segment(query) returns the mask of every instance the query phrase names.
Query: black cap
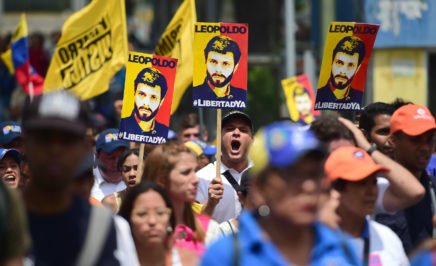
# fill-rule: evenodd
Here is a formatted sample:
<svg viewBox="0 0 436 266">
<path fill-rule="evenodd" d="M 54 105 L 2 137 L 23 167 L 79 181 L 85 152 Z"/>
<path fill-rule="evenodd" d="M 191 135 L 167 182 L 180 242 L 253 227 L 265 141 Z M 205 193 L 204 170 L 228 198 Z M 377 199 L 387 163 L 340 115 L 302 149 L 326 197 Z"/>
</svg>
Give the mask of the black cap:
<svg viewBox="0 0 436 266">
<path fill-rule="evenodd" d="M 22 124 L 24 131 L 55 129 L 81 136 L 85 136 L 86 130 L 90 123 L 90 118 L 86 102 L 81 102 L 77 97 L 65 91 L 55 91 L 55 92 L 44 94 L 33 98 L 33 100 L 27 99 L 23 112 L 23 119 Z"/>
<path fill-rule="evenodd" d="M 231 111 L 223 116 L 222 119 L 222 129 L 225 125 L 225 124 L 231 121 L 236 118 L 239 118 L 245 121 L 246 121 L 250 128 L 252 133 L 254 132 L 254 129 L 253 124 L 250 117 L 245 113 L 241 111 L 235 110 L 236 111 Z"/>
</svg>

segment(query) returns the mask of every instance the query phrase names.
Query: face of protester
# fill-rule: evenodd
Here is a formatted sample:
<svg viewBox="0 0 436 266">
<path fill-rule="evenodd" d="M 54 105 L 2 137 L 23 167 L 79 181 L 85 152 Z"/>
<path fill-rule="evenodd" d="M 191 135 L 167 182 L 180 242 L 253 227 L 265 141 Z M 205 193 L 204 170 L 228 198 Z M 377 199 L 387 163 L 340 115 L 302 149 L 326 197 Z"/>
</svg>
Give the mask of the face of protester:
<svg viewBox="0 0 436 266">
<path fill-rule="evenodd" d="M 122 175 L 120 171 L 117 167 L 117 161 L 119 157 L 126 149 L 127 148 L 121 147 L 120 147 L 109 153 L 107 153 L 102 150 L 99 151 L 98 155 L 98 159 L 101 163 L 103 166 L 102 173 L 105 180 L 110 183 L 117 183 L 122 180 Z"/>
<path fill-rule="evenodd" d="M 143 121 L 149 121 L 153 119 L 156 115 L 160 105 L 161 101 L 161 87 L 157 85 L 153 87 L 142 83 L 138 83 L 135 94 L 135 111 L 139 119 Z"/>
<path fill-rule="evenodd" d="M 127 187 L 131 187 L 135 186 L 137 182 L 136 178 L 138 167 L 139 157 L 135 154 L 130 154 L 125 160 L 122 166 L 122 174 L 123 180 Z"/>
<path fill-rule="evenodd" d="M 223 87 L 229 84 L 232 78 L 234 71 L 236 71 L 237 65 L 235 67 L 234 57 L 232 52 L 228 52 L 224 54 L 213 51 L 209 51 L 206 61 L 207 69 L 207 78 L 211 84 L 215 87 Z"/>
<path fill-rule="evenodd" d="M 352 56 L 343 52 L 337 52 L 333 60 L 331 76 L 331 81 L 333 85 L 336 89 L 345 89 L 350 85 L 355 74 L 358 70 L 359 66 L 358 62 L 359 58 L 359 54 L 355 52 Z"/>
<path fill-rule="evenodd" d="M 29 168 L 31 173 L 31 183 L 45 190 L 58 191 L 63 189 L 71 185 L 77 170 L 87 150 L 87 144 L 85 136 L 79 137 L 70 133 L 56 130 L 37 130 L 28 133 L 24 139 L 24 148 L 28 161 Z"/>
<path fill-rule="evenodd" d="M 307 116 L 311 114 L 312 103 L 310 98 L 308 94 L 306 93 L 305 93 L 301 95 L 297 95 L 294 97 L 296 108 L 298 111 L 302 116 Z"/>
<path fill-rule="evenodd" d="M 19 164 L 14 158 L 10 156 L 5 156 L 0 162 L 0 176 L 1 178 L 9 187 L 14 188 L 18 188 L 19 184 L 20 184 L 21 176 Z"/>
<path fill-rule="evenodd" d="M 173 202 L 194 202 L 196 196 L 198 184 L 198 179 L 195 172 L 198 166 L 197 159 L 193 154 L 185 152 L 181 152 L 176 158 L 173 158 L 176 162 L 174 166 L 169 175 L 170 184 L 169 185 L 169 191 Z"/>
<path fill-rule="evenodd" d="M 366 215 L 373 213 L 375 206 L 378 191 L 377 186 L 377 181 L 376 174 L 374 174 L 362 180 L 355 182 L 347 182 L 343 191 L 340 191 L 341 196 L 339 209 L 343 209 L 346 210 L 346 213 L 352 213 L 364 219 Z M 342 217 L 342 220 L 347 218 L 346 217 Z"/>
<path fill-rule="evenodd" d="M 200 128 L 197 124 L 197 126 L 189 128 L 184 129 L 180 132 L 179 137 L 182 142 L 185 142 L 195 140 L 199 140 L 200 138 Z"/>
<path fill-rule="evenodd" d="M 394 148 L 394 154 L 395 160 L 405 167 L 413 173 L 421 172 L 424 171 L 431 157 L 432 152 L 434 151 L 436 138 L 435 134 L 436 130 L 432 130 L 417 136 L 409 136 L 401 132 L 398 132 L 392 135 L 392 140 Z"/>
<path fill-rule="evenodd" d="M 370 140 L 372 142 L 376 144 L 379 150 L 390 157 L 392 157 L 392 153 L 393 151 L 392 147 L 389 143 L 390 122 L 391 116 L 387 114 L 383 114 L 375 116 L 374 121 L 374 126 L 369 134 Z"/>
<path fill-rule="evenodd" d="M 167 208 L 164 200 L 158 192 L 150 190 L 139 195 L 134 202 L 130 219 L 131 221 L 131 228 L 133 237 L 136 243 L 141 243 L 146 246 L 155 246 L 164 245 L 168 237 L 167 229 L 170 224 L 170 218 L 171 210 Z"/>
<path fill-rule="evenodd" d="M 280 220 L 285 223 L 300 226 L 308 226 L 314 223 L 317 217 L 318 206 L 318 202 L 321 191 L 321 181 L 323 177 L 323 161 L 318 158 L 307 155 L 302 158 L 292 167 L 280 172 L 270 171 L 267 175 L 265 184 L 258 186 L 266 205 L 270 207 L 270 215 L 272 219 Z"/>
<path fill-rule="evenodd" d="M 225 163 L 242 163 L 247 160 L 247 156 L 248 150 L 252 141 L 252 133 L 250 127 L 245 120 L 238 118 L 234 118 L 234 119 L 226 123 L 223 128 L 222 133 L 222 158 Z"/>
<path fill-rule="evenodd" d="M 210 162 L 210 161 L 209 157 L 203 154 L 198 157 L 198 170 L 202 169 L 203 168 L 209 164 Z"/>
</svg>

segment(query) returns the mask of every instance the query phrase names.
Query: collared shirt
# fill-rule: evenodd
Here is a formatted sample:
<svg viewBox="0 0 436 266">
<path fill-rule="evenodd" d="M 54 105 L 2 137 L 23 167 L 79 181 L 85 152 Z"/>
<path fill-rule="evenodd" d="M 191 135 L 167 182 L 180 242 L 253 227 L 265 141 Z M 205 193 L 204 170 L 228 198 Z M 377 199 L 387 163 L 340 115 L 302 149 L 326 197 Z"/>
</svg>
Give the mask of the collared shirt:
<svg viewBox="0 0 436 266">
<path fill-rule="evenodd" d="M 369 256 L 368 265 L 399 266 L 408 266 L 409 262 L 408 260 L 401 242 L 397 235 L 390 229 L 388 227 L 367 218 L 365 222 L 365 228 L 361 237 L 352 239 L 357 249 L 359 258 L 363 261 L 365 240 L 369 242 Z"/>
<path fill-rule="evenodd" d="M 118 192 L 123 190 L 127 188 L 126 187 L 125 183 L 121 180 L 120 182 L 116 183 L 110 183 L 105 180 L 104 179 L 99 168 L 94 168 L 93 173 L 94 171 L 95 181 L 91 191 L 91 196 L 98 200 L 98 201 L 102 201 L 104 197 L 105 197 L 115 192 Z"/>
<path fill-rule="evenodd" d="M 239 265 L 255 266 L 256 265 L 291 265 L 282 255 L 274 244 L 263 236 L 262 231 L 252 213 L 245 212 L 240 215 L 240 228 L 237 236 L 239 239 Z M 311 266 L 340 265 L 361 265 L 353 251 L 353 249 L 347 237 L 319 223 L 315 223 L 313 227 L 315 235 L 315 239 L 311 254 L 310 263 Z M 207 250 L 202 260 L 201 265 L 234 265 L 234 257 L 235 249 L 232 248 L 234 244 L 233 236 L 226 236 L 215 243 Z"/>
<path fill-rule="evenodd" d="M 212 218 L 219 223 L 221 223 L 232 218 L 236 218 L 239 214 L 241 210 L 241 206 L 236 192 L 232 186 L 228 181 L 222 174 L 228 170 L 235 180 L 240 184 L 241 177 L 243 173 L 251 167 L 252 167 L 252 163 L 250 162 L 247 168 L 240 173 L 237 171 L 228 167 L 221 162 L 221 177 L 223 183 L 224 189 L 223 197 L 216 206 Z M 216 168 L 215 164 L 210 164 L 198 171 L 197 175 L 199 179 L 198 190 L 196 200 L 201 203 L 205 203 L 208 199 L 208 188 L 211 181 L 215 178 L 216 172 Z"/>
</svg>

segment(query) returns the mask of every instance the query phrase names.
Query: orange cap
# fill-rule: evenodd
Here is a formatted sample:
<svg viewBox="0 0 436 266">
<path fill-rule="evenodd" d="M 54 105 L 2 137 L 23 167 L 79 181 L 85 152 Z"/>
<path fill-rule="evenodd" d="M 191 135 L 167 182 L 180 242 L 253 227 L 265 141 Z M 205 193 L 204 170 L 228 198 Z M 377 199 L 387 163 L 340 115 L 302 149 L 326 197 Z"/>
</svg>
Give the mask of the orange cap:
<svg viewBox="0 0 436 266">
<path fill-rule="evenodd" d="M 414 104 L 408 104 L 401 107 L 395 111 L 391 118 L 390 133 L 392 134 L 396 132 L 401 131 L 407 135 L 412 136 L 417 136 L 422 134 L 428 131 L 436 128 L 435 119 L 431 113 L 426 107 Z"/>
<path fill-rule="evenodd" d="M 381 165 L 375 163 L 373 159 L 363 150 L 357 147 L 353 146 L 343 146 L 333 151 L 329 156 L 326 161 L 325 166 L 325 170 L 326 176 L 329 181 L 334 181 L 338 179 L 343 179 L 349 181 L 357 181 L 362 180 L 379 171 L 390 171 Z"/>
</svg>

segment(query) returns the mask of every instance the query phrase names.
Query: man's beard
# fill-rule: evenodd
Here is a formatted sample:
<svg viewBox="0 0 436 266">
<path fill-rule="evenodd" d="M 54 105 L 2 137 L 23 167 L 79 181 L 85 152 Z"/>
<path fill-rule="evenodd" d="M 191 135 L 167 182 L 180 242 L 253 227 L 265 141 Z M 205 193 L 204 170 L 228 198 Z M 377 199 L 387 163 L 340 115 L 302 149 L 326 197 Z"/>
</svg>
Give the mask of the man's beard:
<svg viewBox="0 0 436 266">
<path fill-rule="evenodd" d="M 330 82 L 334 87 L 336 89 L 342 90 L 350 86 L 351 83 L 354 77 L 354 76 L 349 79 L 344 76 L 338 75 L 337 74 L 334 78 L 331 74 L 330 78 Z M 335 77 L 339 77 L 337 76 L 347 79 L 347 82 L 341 84 L 337 84 L 335 81 Z"/>
<path fill-rule="evenodd" d="M 138 108 L 135 103 L 134 113 L 135 112 L 137 118 L 141 120 L 141 121 L 148 122 L 155 118 L 156 114 L 157 115 L 159 108 L 158 108 L 148 116 L 145 114 L 141 115 Z M 143 107 L 140 108 L 142 109 L 146 109 L 150 111 L 151 111 L 151 109 Z"/>
<path fill-rule="evenodd" d="M 212 86 L 217 87 L 222 87 L 227 86 L 230 82 L 233 76 L 233 73 L 226 78 L 224 75 L 218 74 L 214 74 L 214 75 L 223 77 L 224 78 L 225 78 L 223 82 L 218 81 L 214 81 L 212 77 L 208 71 L 207 73 L 207 80 Z"/>
</svg>

